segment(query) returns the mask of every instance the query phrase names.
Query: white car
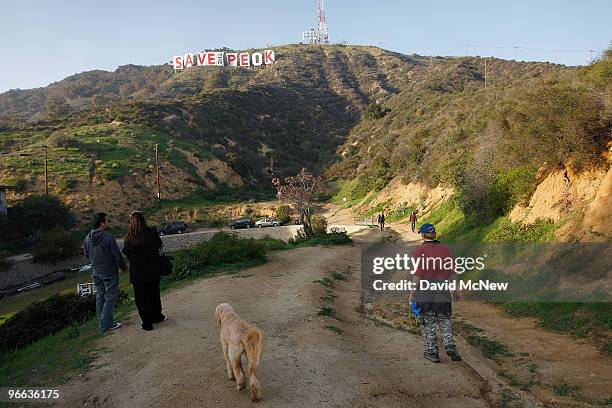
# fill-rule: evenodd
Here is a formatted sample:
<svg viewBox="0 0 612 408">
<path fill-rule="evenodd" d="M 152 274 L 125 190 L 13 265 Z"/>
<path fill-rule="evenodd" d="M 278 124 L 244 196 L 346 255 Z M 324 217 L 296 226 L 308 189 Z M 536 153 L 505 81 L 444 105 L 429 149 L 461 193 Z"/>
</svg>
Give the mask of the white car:
<svg viewBox="0 0 612 408">
<path fill-rule="evenodd" d="M 282 221 L 279 220 L 274 218 L 263 218 L 255 222 L 255 224 L 258 228 L 267 227 L 275 227 L 283 225 Z"/>
</svg>

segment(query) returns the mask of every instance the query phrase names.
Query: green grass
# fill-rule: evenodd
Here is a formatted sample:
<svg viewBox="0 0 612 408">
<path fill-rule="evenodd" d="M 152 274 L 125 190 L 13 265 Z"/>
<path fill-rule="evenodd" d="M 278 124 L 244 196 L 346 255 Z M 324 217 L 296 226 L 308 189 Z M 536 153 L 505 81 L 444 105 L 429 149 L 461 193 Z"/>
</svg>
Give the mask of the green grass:
<svg viewBox="0 0 612 408">
<path fill-rule="evenodd" d="M 524 225 L 519 222 L 511 222 L 507 216 L 500 217 L 489 223 L 482 223 L 477 220 L 468 219 L 461 209 L 456 199 L 451 198 L 429 212 L 426 217 L 422 218 L 418 224 L 430 223 L 435 225 L 440 240 L 449 243 L 463 243 L 467 242 L 484 243 L 519 242 L 523 243 L 532 242 L 552 242 L 555 238 L 555 232 L 563 225 L 565 221 L 555 223 L 549 220 L 541 220 L 529 225 Z"/>
<path fill-rule="evenodd" d="M 569 396 L 575 391 L 575 387 L 571 386 L 567 384 L 561 384 L 553 386 L 553 390 L 556 395 L 566 397 L 564 396 Z"/>
<path fill-rule="evenodd" d="M 326 277 L 325 277 L 314 281 L 313 283 L 318 283 L 322 285 L 327 288 L 334 288 L 334 282 L 330 279 Z"/>
<path fill-rule="evenodd" d="M 331 276 L 336 280 L 339 281 L 344 281 L 346 280 L 345 275 L 339 272 L 333 272 Z"/>
<path fill-rule="evenodd" d="M 538 319 L 538 324 L 546 329 L 579 337 L 590 337 L 600 344 L 600 349 L 607 354 L 611 354 L 610 340 L 604 337 L 603 333 L 612 331 L 612 303 L 604 302 L 591 303 L 571 302 L 518 302 L 501 304 L 502 309 L 511 316 L 520 317 L 534 317 Z"/>
<path fill-rule="evenodd" d="M 386 221 L 391 222 L 397 222 L 405 219 L 409 217 L 412 212 L 416 209 L 416 205 L 409 205 L 405 204 L 391 212 L 386 215 Z"/>
<path fill-rule="evenodd" d="M 514 355 L 508 348 L 507 346 L 497 341 L 480 334 L 473 334 L 469 335 L 467 339 L 470 344 L 479 347 L 485 357 L 496 360 L 496 361 L 500 361 L 500 357 L 510 357 Z"/>
<path fill-rule="evenodd" d="M 335 317 L 335 314 L 336 312 L 334 308 L 327 306 L 322 306 L 318 312 L 317 313 L 318 316 L 327 317 Z"/>
</svg>

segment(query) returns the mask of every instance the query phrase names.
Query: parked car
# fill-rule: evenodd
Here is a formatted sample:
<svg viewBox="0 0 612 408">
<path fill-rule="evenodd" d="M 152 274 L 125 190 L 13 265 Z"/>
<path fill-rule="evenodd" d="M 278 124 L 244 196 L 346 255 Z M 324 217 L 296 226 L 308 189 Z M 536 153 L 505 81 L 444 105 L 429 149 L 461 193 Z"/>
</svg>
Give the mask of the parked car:
<svg viewBox="0 0 612 408">
<path fill-rule="evenodd" d="M 255 223 L 252 218 L 248 217 L 244 217 L 246 218 L 241 218 L 231 221 L 229 224 L 230 229 L 248 228 L 255 227 Z"/>
<path fill-rule="evenodd" d="M 185 222 L 179 221 L 181 222 L 177 222 L 169 223 L 159 230 L 159 235 L 161 236 L 166 235 L 177 234 L 181 234 L 185 232 L 187 232 L 188 226 Z"/>
<path fill-rule="evenodd" d="M 260 228 L 263 227 L 275 227 L 283 225 L 283 222 L 277 219 L 273 218 L 263 218 L 255 222 L 255 225 Z"/>
</svg>

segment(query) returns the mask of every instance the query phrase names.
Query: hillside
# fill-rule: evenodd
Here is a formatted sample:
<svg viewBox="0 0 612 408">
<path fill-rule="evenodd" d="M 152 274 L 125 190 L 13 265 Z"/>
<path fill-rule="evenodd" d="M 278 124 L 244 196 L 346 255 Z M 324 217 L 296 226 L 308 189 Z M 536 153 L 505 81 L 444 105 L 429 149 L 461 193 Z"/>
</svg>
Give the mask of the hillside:
<svg viewBox="0 0 612 408">
<path fill-rule="evenodd" d="M 506 61 L 488 60 L 488 83 L 486 88 L 477 80 L 482 60 L 469 58 L 457 61 L 454 69 L 445 71 L 435 66 L 429 80 L 405 89 L 395 97 L 384 102 L 352 130 L 346 142 L 338 151 L 343 159 L 328 170 L 328 178 L 339 180 L 342 187 L 337 196 L 365 213 L 386 210 L 396 219 L 405 218 L 415 207 L 427 215 L 453 196 L 455 238 L 466 238 L 469 229 L 500 222 L 513 212 L 511 221 L 532 224 L 550 219 L 556 223 L 554 230 L 569 220 L 580 220 L 586 207 L 597 197 L 601 198 L 599 206 L 609 204 L 609 178 L 610 158 L 607 154 L 612 138 L 612 62 L 603 60 L 588 67 L 549 70 L 538 75 L 520 75 L 520 70 L 508 71 Z M 608 217 L 598 217 L 598 225 L 572 225 L 582 231 L 577 238 L 601 240 L 610 238 L 612 223 Z M 537 187 L 550 178 L 564 180 L 554 189 Z M 597 230 L 592 234 L 583 234 L 588 228 Z M 531 201 L 535 191 L 541 196 Z M 565 239 L 572 239 L 566 230 Z"/>
<path fill-rule="evenodd" d="M 576 120 L 581 124 L 594 121 L 595 145 L 577 133 L 576 140 L 599 151 L 610 125 L 601 115 L 610 95 L 591 98 L 590 87 L 557 89 L 592 74 L 594 80 L 610 84 L 604 74 L 550 64 L 488 60 L 487 90 L 484 86 L 484 61 L 480 58 L 452 58 L 408 56 L 373 47 L 289 45 L 275 48 L 278 62 L 266 68 L 197 67 L 175 74 L 169 65 L 145 67 L 123 66 L 113 72 L 95 71 L 75 75 L 44 88 L 22 91 L 17 89 L 0 95 L 0 155 L 0 183 L 17 185 L 17 196 L 42 189 L 42 144 L 49 144 L 50 190 L 61 195 L 81 214 L 94 208 L 111 208 L 119 214 L 151 206 L 155 193 L 153 144 L 160 144 L 162 196 L 172 200 L 208 191 L 216 198 L 240 195 L 241 199 L 268 197 L 272 194 L 269 182 L 271 176 L 270 159 L 274 157 L 274 174 L 284 177 L 306 166 L 318 172 L 331 165 L 329 179 L 350 182 L 352 201 L 384 188 L 392 178 L 424 181 L 430 184 L 468 185 L 468 180 L 455 177 L 466 172 L 455 170 L 496 156 L 503 165 L 522 165 L 523 150 L 505 150 L 505 134 L 539 133 L 542 129 L 521 129 L 522 118 L 538 118 L 549 114 L 544 105 L 535 113 L 527 103 L 561 95 L 570 98 L 560 105 L 581 106 L 584 100 L 591 101 Z M 526 165 L 535 166 L 550 158 L 550 145 L 542 144 L 541 155 L 534 155 Z M 557 146 L 558 163 L 568 157 L 566 146 Z M 533 141 L 517 138 L 514 145 Z M 574 130 L 573 116 L 566 125 Z M 490 170 L 492 175 L 499 169 L 497 163 Z"/>
</svg>

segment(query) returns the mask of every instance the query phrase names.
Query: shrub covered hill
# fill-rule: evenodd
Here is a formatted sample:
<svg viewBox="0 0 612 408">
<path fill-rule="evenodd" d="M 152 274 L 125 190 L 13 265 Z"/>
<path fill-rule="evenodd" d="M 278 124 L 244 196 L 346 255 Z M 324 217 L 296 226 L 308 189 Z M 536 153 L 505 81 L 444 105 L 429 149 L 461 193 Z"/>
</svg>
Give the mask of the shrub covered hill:
<svg viewBox="0 0 612 408">
<path fill-rule="evenodd" d="M 510 167 L 538 168 L 545 163 L 552 166 L 573 160 L 579 165 L 597 163 L 610 135 L 610 65 L 603 61 L 586 68 L 488 59 L 486 90 L 483 58 L 446 58 L 399 54 L 374 47 L 333 45 L 329 46 L 288 45 L 276 47 L 276 64 L 261 68 L 195 67 L 176 74 L 169 65 L 145 67 L 126 65 L 113 72 L 94 71 L 78 74 L 40 89 L 14 90 L 0 94 L 0 184 L 14 184 L 19 195 L 42 190 L 42 145 L 49 145 L 50 190 L 62 196 L 78 213 L 101 207 L 121 213 L 151 205 L 155 194 L 154 144 L 159 143 L 162 197 L 177 199 L 205 190 L 254 198 L 257 191 L 270 193 L 270 157 L 274 157 L 274 174 L 282 177 L 296 172 L 302 165 L 319 172 L 328 167 L 327 177 L 347 184 L 352 199 L 364 198 L 369 191 L 379 191 L 394 178 L 423 181 L 433 186 L 444 183 L 471 188 L 471 178 L 488 182 Z"/>
</svg>

